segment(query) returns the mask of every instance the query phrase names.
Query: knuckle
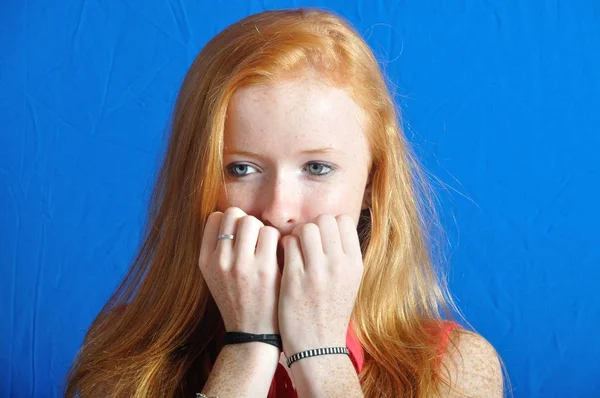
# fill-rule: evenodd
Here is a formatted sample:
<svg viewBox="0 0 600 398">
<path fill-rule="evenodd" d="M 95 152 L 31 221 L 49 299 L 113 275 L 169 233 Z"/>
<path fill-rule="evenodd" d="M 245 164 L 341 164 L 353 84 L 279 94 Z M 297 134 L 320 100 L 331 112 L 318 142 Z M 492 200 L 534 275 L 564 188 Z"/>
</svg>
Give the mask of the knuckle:
<svg viewBox="0 0 600 398">
<path fill-rule="evenodd" d="M 233 260 L 231 272 L 237 275 L 241 274 L 245 268 L 247 261 L 244 261 L 241 257 L 237 257 Z"/>
<path fill-rule="evenodd" d="M 242 216 L 238 221 L 238 227 L 239 229 L 249 227 L 247 226 L 251 226 L 252 222 L 252 220 L 247 216 Z"/>
<path fill-rule="evenodd" d="M 257 275 L 260 280 L 264 281 L 268 281 L 270 280 L 275 276 L 276 272 L 275 273 L 276 267 L 261 267 L 257 269 Z"/>
<path fill-rule="evenodd" d="M 279 236 L 279 232 L 276 228 L 269 226 L 262 226 L 259 233 L 262 235 L 266 237 L 277 237 Z"/>
<path fill-rule="evenodd" d="M 316 233 L 319 233 L 319 228 L 316 224 L 312 223 L 307 223 L 302 226 L 300 232 L 303 235 L 308 235 Z"/>
<path fill-rule="evenodd" d="M 330 214 L 322 214 L 317 217 L 316 222 L 319 225 L 324 225 L 329 224 L 333 221 L 335 221 L 335 218 Z"/>
<path fill-rule="evenodd" d="M 224 214 L 229 217 L 240 218 L 245 216 L 246 214 L 244 211 L 237 207 L 230 207 L 226 209 Z"/>
<path fill-rule="evenodd" d="M 221 220 L 223 216 L 223 213 L 218 211 L 210 214 L 207 219 L 207 225 L 210 224 L 215 224 L 220 223 Z"/>
<path fill-rule="evenodd" d="M 250 264 L 249 260 L 245 260 L 240 258 L 233 261 L 232 267 L 228 271 L 229 275 L 233 278 L 238 281 L 248 281 L 252 279 L 251 276 L 254 271 L 254 267 L 248 266 L 252 264 Z"/>
<path fill-rule="evenodd" d="M 340 229 L 345 228 L 349 228 L 353 226 L 354 224 L 354 219 L 350 216 L 346 214 L 341 214 L 343 215 L 338 215 L 336 218 L 337 223 Z"/>
<path fill-rule="evenodd" d="M 262 227 L 264 224 L 259 220 L 256 217 L 248 215 L 244 215 L 240 220 L 240 225 L 242 225 L 250 227 L 254 229 L 258 229 Z"/>
<path fill-rule="evenodd" d="M 238 280 L 243 278 L 243 272 L 241 268 L 242 267 L 234 266 L 228 272 L 228 276 L 234 279 L 234 280 Z"/>
</svg>

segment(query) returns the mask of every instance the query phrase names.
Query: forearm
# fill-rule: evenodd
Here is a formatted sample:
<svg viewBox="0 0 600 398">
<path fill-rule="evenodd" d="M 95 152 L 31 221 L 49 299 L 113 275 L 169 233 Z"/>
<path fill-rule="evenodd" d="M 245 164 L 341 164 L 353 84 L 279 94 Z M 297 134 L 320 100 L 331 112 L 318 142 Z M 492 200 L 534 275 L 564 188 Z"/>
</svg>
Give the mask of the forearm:
<svg viewBox="0 0 600 398">
<path fill-rule="evenodd" d="M 293 381 L 297 391 L 299 398 L 344 397 L 352 398 L 357 397 L 364 397 L 356 371 L 350 359 L 347 355 L 320 355 L 299 360 L 291 365 L 291 370 Z"/>
<path fill-rule="evenodd" d="M 206 395 L 216 395 L 220 398 L 239 397 L 245 397 L 254 398 L 267 396 L 278 363 L 279 349 L 271 345 L 259 342 L 225 345 L 219 354 L 208 379 L 202 392 Z"/>
</svg>

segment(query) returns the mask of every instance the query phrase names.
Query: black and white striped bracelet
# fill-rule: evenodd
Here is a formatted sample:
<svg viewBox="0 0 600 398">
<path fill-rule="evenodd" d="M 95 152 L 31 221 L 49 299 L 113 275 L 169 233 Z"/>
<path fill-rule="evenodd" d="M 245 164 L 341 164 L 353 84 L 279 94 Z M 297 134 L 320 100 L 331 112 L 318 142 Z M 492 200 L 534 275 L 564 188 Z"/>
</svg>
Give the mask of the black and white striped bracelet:
<svg viewBox="0 0 600 398">
<path fill-rule="evenodd" d="M 321 355 L 336 354 L 344 354 L 349 355 L 349 350 L 345 347 L 329 347 L 327 348 L 311 349 L 294 354 L 287 359 L 287 365 L 289 369 L 292 363 L 304 358 L 312 357 Z"/>
</svg>

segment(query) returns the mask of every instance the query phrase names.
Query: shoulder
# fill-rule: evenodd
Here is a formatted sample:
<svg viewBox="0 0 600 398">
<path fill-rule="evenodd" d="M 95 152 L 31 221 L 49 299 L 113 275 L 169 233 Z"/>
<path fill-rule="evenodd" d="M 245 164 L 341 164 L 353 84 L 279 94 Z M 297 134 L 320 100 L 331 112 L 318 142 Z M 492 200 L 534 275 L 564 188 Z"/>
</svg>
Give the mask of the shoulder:
<svg viewBox="0 0 600 398">
<path fill-rule="evenodd" d="M 446 370 L 450 385 L 440 396 L 449 397 L 503 397 L 503 380 L 501 362 L 496 350 L 484 337 L 476 333 L 460 328 L 454 328 L 450 334 L 450 340 L 442 360 L 442 371 Z"/>
</svg>

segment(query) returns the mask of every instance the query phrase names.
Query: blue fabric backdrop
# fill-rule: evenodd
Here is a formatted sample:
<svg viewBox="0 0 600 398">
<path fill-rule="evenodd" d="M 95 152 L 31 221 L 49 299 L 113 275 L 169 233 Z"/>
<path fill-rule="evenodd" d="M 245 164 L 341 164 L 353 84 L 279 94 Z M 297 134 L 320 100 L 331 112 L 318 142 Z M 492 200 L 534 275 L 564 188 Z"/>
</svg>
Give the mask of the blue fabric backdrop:
<svg viewBox="0 0 600 398">
<path fill-rule="evenodd" d="M 343 14 L 366 36 L 394 82 L 404 114 L 406 132 L 426 167 L 447 186 L 438 189 L 450 245 L 451 275 L 450 286 L 468 320 L 498 349 L 508 368 L 516 397 L 600 397 L 599 347 L 597 340 L 600 298 L 597 293 L 600 260 L 598 195 L 599 187 L 598 162 L 600 111 L 600 3 L 594 0 L 569 2 L 547 1 L 328 1 L 299 3 L 294 1 L 66 1 L 62 2 L 3 0 L 0 5 L 0 312 L 0 397 L 59 396 L 63 379 L 90 322 L 125 273 L 139 244 L 145 209 L 173 102 L 184 74 L 201 47 L 225 26 L 251 13 L 281 7 L 322 6 Z"/>
</svg>

